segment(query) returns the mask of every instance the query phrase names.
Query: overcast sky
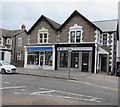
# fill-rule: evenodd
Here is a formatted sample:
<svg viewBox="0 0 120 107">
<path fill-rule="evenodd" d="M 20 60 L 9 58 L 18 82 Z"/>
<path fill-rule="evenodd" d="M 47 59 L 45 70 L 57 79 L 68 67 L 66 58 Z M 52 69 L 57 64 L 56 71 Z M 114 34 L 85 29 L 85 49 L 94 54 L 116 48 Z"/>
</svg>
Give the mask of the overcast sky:
<svg viewBox="0 0 120 107">
<path fill-rule="evenodd" d="M 107 0 L 103 1 L 99 0 L 71 0 L 68 2 L 65 0 L 61 0 L 61 2 L 58 0 L 57 2 L 53 0 L 49 0 L 49 2 L 44 0 L 44 1 L 39 2 L 36 0 L 29 0 L 29 2 L 28 2 L 25 0 L 18 0 L 16 3 L 14 0 L 10 0 L 8 1 L 12 1 L 10 2 L 7 1 L 9 0 L 0 1 L 0 27 L 7 29 L 20 29 L 21 24 L 25 24 L 28 31 L 30 28 L 42 14 L 55 21 L 61 24 L 75 11 L 73 10 L 76 10 L 84 16 L 91 21 L 102 20 L 106 20 L 117 19 L 118 17 L 118 1 L 120 0 Z"/>
</svg>

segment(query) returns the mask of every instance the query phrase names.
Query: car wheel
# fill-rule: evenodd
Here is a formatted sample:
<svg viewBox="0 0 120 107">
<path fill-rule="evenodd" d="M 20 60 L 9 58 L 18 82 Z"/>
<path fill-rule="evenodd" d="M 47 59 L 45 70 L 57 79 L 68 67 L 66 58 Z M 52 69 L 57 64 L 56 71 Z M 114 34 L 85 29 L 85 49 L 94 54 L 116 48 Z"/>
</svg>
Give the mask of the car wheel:
<svg viewBox="0 0 120 107">
<path fill-rule="evenodd" d="M 6 73 L 5 69 L 3 69 L 1 70 L 2 74 L 5 74 Z"/>
</svg>

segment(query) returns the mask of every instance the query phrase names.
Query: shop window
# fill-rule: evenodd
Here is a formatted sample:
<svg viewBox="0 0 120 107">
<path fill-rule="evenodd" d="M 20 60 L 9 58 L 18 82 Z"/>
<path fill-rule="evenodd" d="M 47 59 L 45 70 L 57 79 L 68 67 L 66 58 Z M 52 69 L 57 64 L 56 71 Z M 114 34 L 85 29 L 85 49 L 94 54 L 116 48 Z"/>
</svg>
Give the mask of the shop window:
<svg viewBox="0 0 120 107">
<path fill-rule="evenodd" d="M 28 52 L 27 60 L 28 58 L 27 63 L 27 64 L 34 65 L 39 65 L 39 52 Z"/>
<path fill-rule="evenodd" d="M 52 66 L 52 51 L 46 51 L 45 54 L 45 65 Z"/>
<path fill-rule="evenodd" d="M 60 67 L 64 67 L 67 68 L 68 66 L 68 52 L 66 51 L 61 51 L 60 54 Z"/>
<path fill-rule="evenodd" d="M 74 68 L 78 68 L 79 66 L 79 52 L 77 51 L 73 51 L 71 54 L 71 67 Z"/>
</svg>

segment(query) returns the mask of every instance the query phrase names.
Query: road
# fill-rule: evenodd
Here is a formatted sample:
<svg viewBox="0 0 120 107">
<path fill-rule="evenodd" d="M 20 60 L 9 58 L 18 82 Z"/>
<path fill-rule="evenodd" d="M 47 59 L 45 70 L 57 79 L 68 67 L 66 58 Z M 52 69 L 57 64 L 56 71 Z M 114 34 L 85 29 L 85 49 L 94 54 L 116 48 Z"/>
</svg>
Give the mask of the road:
<svg viewBox="0 0 120 107">
<path fill-rule="evenodd" d="M 51 78 L 34 76 L 28 75 L 16 74 L 2 75 L 2 86 L 0 89 L 1 91 L 2 89 L 2 105 L 118 105 L 118 90 L 113 88 L 103 87 L 99 85 L 90 85 L 90 84 L 83 81 L 68 80 L 64 79 Z"/>
</svg>

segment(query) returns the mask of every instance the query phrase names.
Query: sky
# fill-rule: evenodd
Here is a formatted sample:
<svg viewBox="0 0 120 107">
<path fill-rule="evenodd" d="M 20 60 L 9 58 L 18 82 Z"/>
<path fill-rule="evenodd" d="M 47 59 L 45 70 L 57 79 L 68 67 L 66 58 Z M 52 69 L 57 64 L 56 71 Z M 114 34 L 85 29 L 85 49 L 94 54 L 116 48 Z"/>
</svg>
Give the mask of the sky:
<svg viewBox="0 0 120 107">
<path fill-rule="evenodd" d="M 105 20 L 118 19 L 118 2 L 119 0 L 79 0 L 69 0 L 69 3 L 68 0 L 57 0 L 59 1 L 51 0 L 29 0 L 29 2 L 26 0 L 17 0 L 17 2 L 14 0 L 1 0 L 0 5 L 0 28 L 11 29 L 20 29 L 21 25 L 24 24 L 25 24 L 28 31 L 31 27 L 38 19 L 41 15 L 44 15 L 49 18 L 61 24 L 76 10 L 81 14 L 91 21 L 101 20 Z"/>
</svg>

